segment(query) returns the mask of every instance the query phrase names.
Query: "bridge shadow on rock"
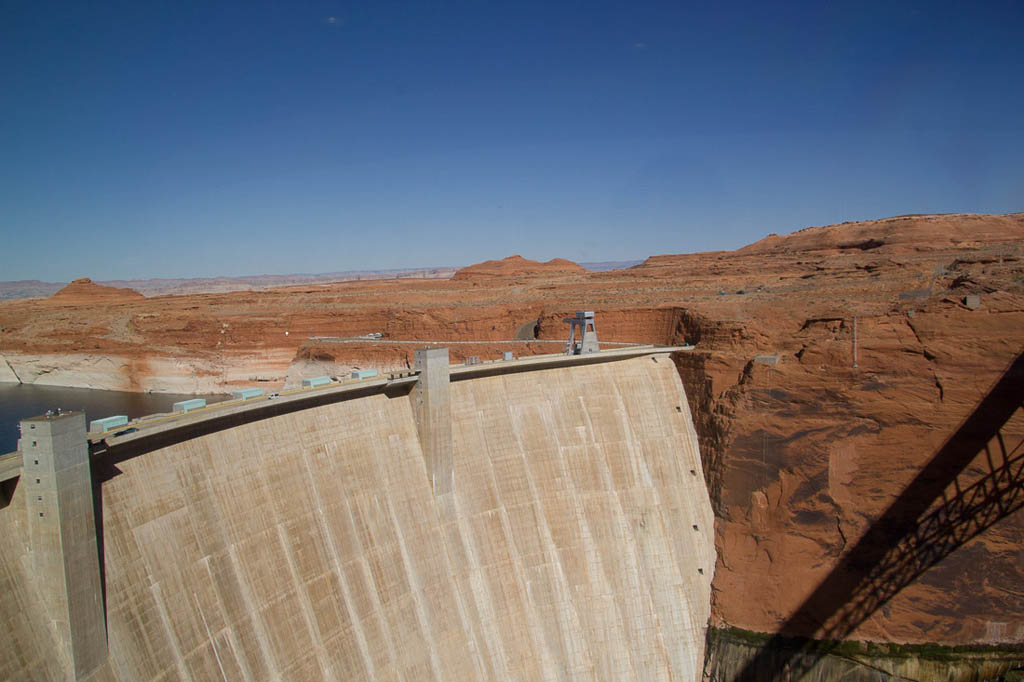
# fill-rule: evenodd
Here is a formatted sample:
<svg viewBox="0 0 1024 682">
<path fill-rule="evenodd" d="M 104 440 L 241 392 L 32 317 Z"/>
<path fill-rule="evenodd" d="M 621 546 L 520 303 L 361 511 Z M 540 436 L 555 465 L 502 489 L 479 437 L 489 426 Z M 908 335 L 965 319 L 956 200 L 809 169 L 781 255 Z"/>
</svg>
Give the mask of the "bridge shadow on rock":
<svg viewBox="0 0 1024 682">
<path fill-rule="evenodd" d="M 741 682 L 768 680 L 800 680 L 877 610 L 933 566 L 1003 518 L 1024 507 L 1024 441 L 1007 445 L 1001 430 L 1024 404 L 1024 353 L 1020 353 L 977 406 L 911 482 L 773 637 L 750 659 L 735 679 Z M 972 464 L 982 459 L 987 471 L 980 478 Z"/>
</svg>

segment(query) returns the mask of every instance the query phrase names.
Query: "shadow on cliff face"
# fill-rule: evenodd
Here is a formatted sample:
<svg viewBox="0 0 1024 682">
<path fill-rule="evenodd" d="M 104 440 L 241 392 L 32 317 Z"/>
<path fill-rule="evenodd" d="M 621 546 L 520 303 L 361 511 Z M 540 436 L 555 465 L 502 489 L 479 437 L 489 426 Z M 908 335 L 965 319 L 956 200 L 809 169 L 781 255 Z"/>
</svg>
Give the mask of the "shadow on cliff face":
<svg viewBox="0 0 1024 682">
<path fill-rule="evenodd" d="M 1002 428 L 1024 404 L 1024 352 L 1018 355 L 988 393 L 911 482 L 773 637 L 748 661 L 736 679 L 744 682 L 759 680 L 800 680 L 876 611 L 935 564 L 1002 519 L 1024 507 L 1024 443 L 1006 443 Z M 983 454 L 987 470 L 983 476 L 969 475 L 965 470 Z M 804 638 L 800 647 L 792 648 L 793 637 Z M 788 649 L 790 653 L 780 656 L 778 651 Z"/>
<path fill-rule="evenodd" d="M 714 398 L 711 381 L 706 372 L 707 353 L 698 351 L 674 353 L 672 357 L 685 389 L 691 415 L 697 435 L 703 471 L 716 517 L 721 518 L 725 512 L 722 503 L 722 468 L 721 461 L 729 435 L 729 422 L 725 412 L 727 408 L 718 407 Z"/>
<path fill-rule="evenodd" d="M 724 323 L 710 319 L 686 308 L 674 307 L 664 311 L 668 316 L 668 334 L 659 342 L 668 345 L 696 345 L 706 342 L 699 349 L 673 353 L 672 358 L 685 389 L 691 415 L 698 438 L 703 471 L 716 517 L 721 519 L 726 513 L 723 503 L 722 461 L 730 436 L 730 418 L 736 398 L 735 392 L 717 399 L 707 366 L 713 350 L 729 346 L 727 339 L 733 338 L 737 330 Z"/>
</svg>

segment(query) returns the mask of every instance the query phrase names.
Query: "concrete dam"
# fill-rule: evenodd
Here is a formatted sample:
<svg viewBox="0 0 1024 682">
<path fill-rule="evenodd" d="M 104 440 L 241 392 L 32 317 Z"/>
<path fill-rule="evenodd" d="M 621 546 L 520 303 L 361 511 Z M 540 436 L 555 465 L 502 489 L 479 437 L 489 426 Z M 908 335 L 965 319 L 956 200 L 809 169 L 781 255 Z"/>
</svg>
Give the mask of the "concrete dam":
<svg viewBox="0 0 1024 682">
<path fill-rule="evenodd" d="M 686 394 L 667 349 L 648 348 L 459 368 L 426 354 L 415 376 L 261 402 L 261 406 L 223 409 L 92 442 L 88 449 L 80 413 L 24 423 L 19 458 L 0 478 L 0 679 L 27 680 L 698 680 L 701 674 L 715 558 L 712 514 Z"/>
</svg>

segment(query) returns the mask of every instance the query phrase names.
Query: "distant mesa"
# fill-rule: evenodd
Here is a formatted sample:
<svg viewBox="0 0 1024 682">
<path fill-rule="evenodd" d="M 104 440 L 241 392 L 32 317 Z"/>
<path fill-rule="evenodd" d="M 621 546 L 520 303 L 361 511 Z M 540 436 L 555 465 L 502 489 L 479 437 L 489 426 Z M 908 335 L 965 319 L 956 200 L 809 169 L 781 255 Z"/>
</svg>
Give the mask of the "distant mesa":
<svg viewBox="0 0 1024 682">
<path fill-rule="evenodd" d="M 723 255 L 733 253 L 728 251 L 707 251 L 684 254 L 663 254 L 651 256 L 638 264 L 629 268 L 629 271 L 636 274 L 643 274 L 647 271 L 669 266 L 678 266 L 685 263 L 691 263 L 696 260 L 707 259 L 712 259 Z"/>
<path fill-rule="evenodd" d="M 129 288 L 118 288 L 97 284 L 89 278 L 80 278 L 74 280 L 51 296 L 49 300 L 56 303 L 67 304 L 114 302 L 141 300 L 145 298 L 141 293 Z"/>
<path fill-rule="evenodd" d="M 557 258 L 544 262 L 527 259 L 519 255 L 514 255 L 500 260 L 490 260 L 460 269 L 453 275 L 452 280 L 488 279 L 493 278 L 508 278 L 520 276 L 556 275 L 569 275 L 587 273 L 586 269 L 574 262 L 561 258 Z"/>
<path fill-rule="evenodd" d="M 759 241 L 739 249 L 736 253 L 746 255 L 761 255 L 820 251 L 843 252 L 867 251 L 892 254 L 985 245 L 1024 240 L 1024 214 L 1013 214 L 997 216 L 972 214 L 943 214 L 925 215 L 915 214 L 882 219 L 806 228 L 787 235 L 771 234 Z"/>
<path fill-rule="evenodd" d="M 789 254 L 814 253 L 835 255 L 864 253 L 893 255 L 957 249 L 975 249 L 990 245 L 1018 243 L 1024 239 L 1024 213 L 1000 215 L 964 214 L 913 214 L 873 220 L 809 227 L 784 235 L 772 233 L 758 241 L 733 251 L 714 251 L 684 254 L 665 254 L 652 256 L 630 270 L 637 275 L 655 275 L 666 268 L 688 265 L 704 260 L 711 261 L 727 256 L 750 256 L 768 259 Z"/>
</svg>

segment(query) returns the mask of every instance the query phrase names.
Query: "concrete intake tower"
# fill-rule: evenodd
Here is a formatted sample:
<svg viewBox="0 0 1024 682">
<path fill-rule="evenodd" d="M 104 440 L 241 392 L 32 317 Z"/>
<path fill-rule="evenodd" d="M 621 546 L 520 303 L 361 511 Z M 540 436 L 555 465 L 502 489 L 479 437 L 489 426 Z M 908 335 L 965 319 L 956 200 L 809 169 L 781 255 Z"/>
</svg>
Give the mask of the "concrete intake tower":
<svg viewBox="0 0 1024 682">
<path fill-rule="evenodd" d="M 43 417 L 30 437 L 23 428 L 20 471 L 0 478 L 0 680 L 152 680 L 700 680 L 715 558 L 712 512 L 686 396 L 668 349 L 651 347 L 448 368 L 447 351 L 418 352 L 414 376 L 375 380 L 167 419 L 158 426 L 87 442 L 82 416 Z"/>
</svg>

